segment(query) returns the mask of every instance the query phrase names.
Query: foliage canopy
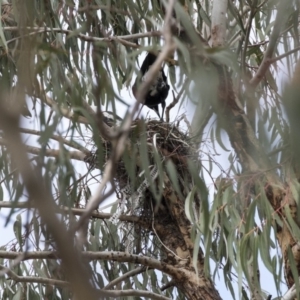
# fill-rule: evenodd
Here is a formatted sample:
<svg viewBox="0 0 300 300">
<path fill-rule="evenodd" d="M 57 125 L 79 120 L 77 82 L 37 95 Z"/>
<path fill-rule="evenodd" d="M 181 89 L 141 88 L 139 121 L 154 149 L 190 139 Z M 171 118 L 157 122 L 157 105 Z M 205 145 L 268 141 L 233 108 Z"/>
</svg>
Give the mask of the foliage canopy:
<svg viewBox="0 0 300 300">
<path fill-rule="evenodd" d="M 219 275 L 234 299 L 266 299 L 270 293 L 279 298 L 288 289 L 285 299 L 293 299 L 299 292 L 300 250 L 299 209 L 300 166 L 298 157 L 300 142 L 298 135 L 299 119 L 300 65 L 298 61 L 299 41 L 299 1 L 251 0 L 232 1 L 214 0 L 146 1 L 142 0 L 80 1 L 9 1 L 2 0 L 0 35 L 0 181 L 0 208 L 16 238 L 0 248 L 0 294 L 2 299 L 101 299 L 106 297 L 128 299 L 221 299 L 223 295 L 213 283 Z M 168 99 L 177 107 L 189 102 L 195 110 L 192 120 L 174 114 L 170 104 L 166 123 L 150 119 L 135 119 L 139 103 L 131 100 L 130 88 L 141 64 L 139 56 L 147 50 L 159 55 L 156 64 L 152 69 L 149 79 L 139 91 L 138 99 L 141 103 L 148 88 L 163 62 L 173 92 Z M 259 274 L 261 268 L 273 276 L 276 291 L 271 291 Z M 107 198 L 112 203 L 108 213 L 94 210 L 107 204 Z M 291 77 L 290 83 L 282 89 L 281 82 Z M 281 285 L 284 276 L 287 288 Z M 102 112 L 109 110 L 110 116 Z"/>
</svg>

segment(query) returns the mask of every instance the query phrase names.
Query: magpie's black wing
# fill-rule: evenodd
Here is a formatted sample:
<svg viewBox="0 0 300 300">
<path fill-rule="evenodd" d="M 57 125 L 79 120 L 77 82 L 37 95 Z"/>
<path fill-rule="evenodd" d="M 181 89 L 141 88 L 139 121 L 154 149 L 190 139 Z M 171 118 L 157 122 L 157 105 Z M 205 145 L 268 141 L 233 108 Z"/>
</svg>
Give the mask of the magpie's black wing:
<svg viewBox="0 0 300 300">
<path fill-rule="evenodd" d="M 167 82 L 167 78 L 164 72 L 163 68 L 161 68 L 149 89 L 145 97 L 144 104 L 148 107 L 154 110 L 161 119 L 163 119 L 164 110 L 166 105 L 165 100 L 167 98 L 170 87 Z M 152 64 L 154 63 L 157 58 L 157 56 L 151 53 L 148 53 L 143 62 L 140 71 L 140 76 L 138 76 L 132 88 L 134 97 L 138 86 L 147 77 L 147 73 Z M 162 116 L 160 116 L 158 108 L 159 103 L 162 105 Z"/>
<path fill-rule="evenodd" d="M 142 64 L 141 69 L 141 70 L 142 75 L 146 75 L 144 74 L 149 70 L 150 66 L 154 63 L 157 57 L 156 55 L 152 53 L 148 53 Z"/>
</svg>

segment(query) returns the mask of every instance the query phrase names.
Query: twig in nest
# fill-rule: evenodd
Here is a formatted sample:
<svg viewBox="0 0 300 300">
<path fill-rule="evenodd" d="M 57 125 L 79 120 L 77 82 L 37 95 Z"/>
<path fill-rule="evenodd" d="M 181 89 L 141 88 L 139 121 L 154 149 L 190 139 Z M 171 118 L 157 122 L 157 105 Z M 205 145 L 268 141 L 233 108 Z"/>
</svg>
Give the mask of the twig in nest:
<svg viewBox="0 0 300 300">
<path fill-rule="evenodd" d="M 169 123 L 170 119 L 170 110 L 177 104 L 179 100 L 181 95 L 179 93 L 177 97 L 175 97 L 175 95 L 174 91 L 172 91 L 173 97 L 173 101 L 167 106 L 166 111 L 166 122 Z"/>
<path fill-rule="evenodd" d="M 189 136 L 192 132 L 192 128 L 190 123 L 187 118 L 185 114 L 183 114 L 177 121 L 177 122 L 176 126 L 179 127 L 180 122 L 183 120 L 187 126 L 189 134 Z"/>
<path fill-rule="evenodd" d="M 172 92 L 173 96 L 173 100 L 172 103 L 170 103 L 166 109 L 166 122 L 169 123 L 170 118 L 169 114 L 171 109 L 177 104 L 180 98 L 187 87 L 188 87 L 189 81 L 190 80 L 186 79 L 182 87 L 177 96 L 176 98 L 173 90 Z"/>
<path fill-rule="evenodd" d="M 192 132 L 191 124 L 190 123 L 187 118 L 185 114 L 183 115 L 183 119 L 188 128 L 189 134 L 193 133 Z"/>
</svg>

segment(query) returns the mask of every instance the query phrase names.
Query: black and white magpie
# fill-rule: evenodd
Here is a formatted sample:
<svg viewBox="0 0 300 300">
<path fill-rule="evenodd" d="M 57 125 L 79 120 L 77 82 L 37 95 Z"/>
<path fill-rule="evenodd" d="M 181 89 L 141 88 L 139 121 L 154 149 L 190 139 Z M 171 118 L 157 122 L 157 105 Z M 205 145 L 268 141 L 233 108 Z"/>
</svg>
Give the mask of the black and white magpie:
<svg viewBox="0 0 300 300">
<path fill-rule="evenodd" d="M 167 82 L 167 78 L 162 67 L 158 74 L 153 83 L 149 89 L 145 97 L 144 104 L 155 111 L 162 121 L 166 104 L 165 100 L 167 98 L 170 87 Z M 141 74 L 138 76 L 132 88 L 133 93 L 136 98 L 136 93 L 139 86 L 147 77 L 147 73 L 152 64 L 156 61 L 157 56 L 149 52 L 142 64 L 140 71 Z M 158 108 L 159 103 L 162 105 L 162 116 L 160 116 Z"/>
</svg>

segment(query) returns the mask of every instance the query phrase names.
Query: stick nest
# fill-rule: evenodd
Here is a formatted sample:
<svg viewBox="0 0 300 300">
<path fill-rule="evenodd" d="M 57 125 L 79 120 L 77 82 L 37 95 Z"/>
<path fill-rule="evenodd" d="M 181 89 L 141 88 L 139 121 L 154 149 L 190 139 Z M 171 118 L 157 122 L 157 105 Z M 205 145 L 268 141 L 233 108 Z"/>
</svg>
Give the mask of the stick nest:
<svg viewBox="0 0 300 300">
<path fill-rule="evenodd" d="M 141 150 L 145 147 L 145 140 L 147 145 L 147 153 L 149 165 L 149 170 L 156 164 L 157 158 L 157 154 L 159 154 L 162 165 L 165 166 L 168 160 L 172 160 L 178 175 L 184 177 L 188 173 L 188 159 L 198 164 L 198 160 L 199 154 L 187 132 L 181 131 L 179 127 L 179 121 L 172 123 L 166 123 L 155 120 L 150 120 L 146 122 L 137 118 L 132 124 L 128 139 L 127 147 L 122 159 L 118 163 L 115 175 L 115 181 L 120 190 L 130 183 L 132 190 L 137 189 L 140 183 L 144 180 L 144 176 L 139 176 L 145 167 L 145 151 Z M 111 142 L 102 139 L 102 149 L 98 149 L 95 145 L 90 154 L 85 157 L 85 161 L 89 164 L 91 168 L 98 168 L 103 171 L 106 162 L 110 157 L 112 146 Z M 112 124 L 112 120 L 106 122 L 110 127 Z M 97 158 L 99 152 L 102 159 Z"/>
<path fill-rule="evenodd" d="M 188 227 L 189 224 L 184 212 L 184 199 L 192 188 L 192 184 L 193 180 L 189 170 L 189 160 L 199 169 L 199 154 L 191 139 L 187 133 L 180 130 L 179 126 L 180 122 L 172 123 L 166 123 L 155 120 L 149 120 L 147 123 L 142 120 L 135 120 L 132 124 L 127 143 L 126 149 L 122 158 L 118 163 L 115 172 L 115 182 L 117 197 L 124 200 L 130 214 L 138 216 L 141 221 L 134 224 L 134 232 L 128 230 L 128 234 L 134 235 L 135 247 L 135 253 L 147 253 L 147 241 L 149 237 L 149 231 L 153 231 L 153 219 L 160 227 L 165 229 L 165 236 L 169 236 L 174 232 L 180 232 L 169 209 L 171 201 L 168 197 L 170 190 L 176 190 L 169 184 L 169 189 L 165 186 L 163 181 L 168 177 L 168 182 L 171 182 L 170 169 L 167 171 L 167 163 L 171 160 L 175 168 L 176 172 L 172 171 L 173 175 L 177 180 L 177 186 L 181 194 L 179 203 L 177 205 L 177 211 L 182 223 L 186 222 Z M 102 149 L 94 149 L 91 154 L 86 156 L 85 160 L 91 167 L 95 168 L 104 169 L 105 162 L 109 159 L 112 149 L 112 144 L 108 141 L 102 139 Z M 134 203 L 135 196 L 145 180 L 145 167 L 150 171 L 156 166 L 159 171 L 159 175 L 151 182 L 152 190 L 150 185 L 143 191 L 142 196 L 138 198 L 138 203 Z M 102 163 L 97 157 L 97 151 L 105 158 Z M 196 207 L 199 207 L 199 198 L 195 196 Z M 153 186 L 156 191 L 156 197 L 153 192 Z M 126 244 L 126 235 L 123 242 Z M 157 193 L 160 189 L 161 194 Z"/>
</svg>

